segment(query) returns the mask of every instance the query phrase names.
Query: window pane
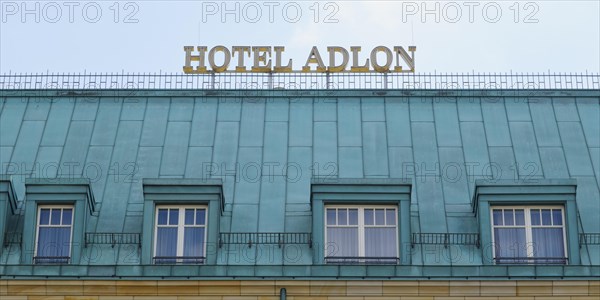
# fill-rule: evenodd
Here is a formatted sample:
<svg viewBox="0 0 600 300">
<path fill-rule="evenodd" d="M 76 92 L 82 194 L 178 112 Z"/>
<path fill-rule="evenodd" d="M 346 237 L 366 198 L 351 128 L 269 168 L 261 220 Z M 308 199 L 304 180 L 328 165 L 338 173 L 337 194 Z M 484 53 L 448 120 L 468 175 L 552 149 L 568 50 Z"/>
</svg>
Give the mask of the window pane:
<svg viewBox="0 0 600 300">
<path fill-rule="evenodd" d="M 358 225 L 358 209 L 349 209 L 349 213 L 348 216 L 349 220 L 348 221 L 348 225 Z"/>
<path fill-rule="evenodd" d="M 157 230 L 156 253 L 155 256 L 169 257 L 173 257 L 177 255 L 177 228 L 169 227 L 158 227 Z"/>
<path fill-rule="evenodd" d="M 70 248 L 70 227 L 41 227 L 39 229 L 37 253 L 37 257 L 68 257 Z M 51 262 L 53 261 L 43 260 L 46 262 Z"/>
<path fill-rule="evenodd" d="M 206 210 L 204 209 L 197 209 L 196 212 L 196 225 L 206 225 Z"/>
<path fill-rule="evenodd" d="M 358 257 L 358 228 L 354 227 L 338 228 L 333 228 L 329 227 L 331 228 L 327 228 L 327 233 L 326 256 Z"/>
<path fill-rule="evenodd" d="M 389 225 L 396 225 L 396 210 L 394 209 L 386 209 L 386 224 Z"/>
<path fill-rule="evenodd" d="M 40 225 L 47 225 L 49 224 L 50 214 L 50 209 L 41 209 L 40 212 Z"/>
<path fill-rule="evenodd" d="M 50 256 L 55 256 L 56 250 L 57 248 L 55 242 L 56 237 L 55 236 L 55 228 L 47 227 L 40 227 L 38 233 L 37 256 L 45 257 Z"/>
<path fill-rule="evenodd" d="M 560 209 L 553 209 L 552 211 L 553 225 L 562 225 L 562 210 Z"/>
<path fill-rule="evenodd" d="M 72 209 L 63 209 L 62 222 L 63 225 L 71 225 L 72 223 Z"/>
<path fill-rule="evenodd" d="M 194 225 L 194 209 L 185 209 L 185 225 Z"/>
<path fill-rule="evenodd" d="M 385 225 L 385 215 L 384 217 L 385 210 L 383 209 L 376 209 L 375 212 L 375 219 L 376 225 Z"/>
<path fill-rule="evenodd" d="M 504 225 L 514 225 L 514 221 L 513 210 L 511 209 L 505 209 L 504 212 Z"/>
<path fill-rule="evenodd" d="M 204 234 L 204 227 L 187 227 L 184 231 L 184 246 L 183 253 L 184 257 L 199 257 L 203 256 Z"/>
<path fill-rule="evenodd" d="M 534 257 L 543 258 L 561 258 L 565 257 L 564 251 L 564 247 L 563 232 L 562 228 L 532 228 L 532 241 L 533 245 Z"/>
<path fill-rule="evenodd" d="M 526 247 L 526 243 L 525 228 L 494 228 L 494 239 L 496 252 L 495 253 L 495 257 L 500 258 L 522 257 L 527 257 Z"/>
<path fill-rule="evenodd" d="M 71 236 L 71 227 L 60 227 L 62 228 L 57 228 L 58 233 L 57 244 L 59 249 L 58 256 L 69 256 L 71 244 L 70 238 Z"/>
<path fill-rule="evenodd" d="M 166 225 L 167 223 L 168 214 L 168 210 L 166 209 L 159 209 L 158 212 L 158 225 Z"/>
<path fill-rule="evenodd" d="M 496 225 L 503 225 L 502 210 L 498 209 L 494 209 L 493 212 L 493 224 Z"/>
<path fill-rule="evenodd" d="M 338 209 L 338 225 L 347 225 L 347 210 L 345 209 Z"/>
<path fill-rule="evenodd" d="M 531 213 L 531 225 L 540 225 L 541 223 L 539 211 L 539 209 L 532 209 L 530 215 Z"/>
<path fill-rule="evenodd" d="M 542 225 L 552 225 L 551 216 L 551 210 L 549 209 L 542 209 Z"/>
<path fill-rule="evenodd" d="M 370 257 L 396 257 L 397 255 L 396 244 L 397 246 L 395 227 L 375 228 L 365 228 L 365 256 Z"/>
<path fill-rule="evenodd" d="M 60 225 L 61 213 L 61 209 L 52 209 L 51 212 L 51 219 L 50 221 L 51 225 Z"/>
<path fill-rule="evenodd" d="M 327 209 L 327 225 L 336 225 L 336 210 L 334 209 Z"/>
<path fill-rule="evenodd" d="M 524 214 L 524 210 L 522 209 L 516 209 L 515 212 L 515 225 L 525 225 Z"/>
<path fill-rule="evenodd" d="M 364 212 L 364 221 L 365 225 L 372 225 L 374 224 L 373 213 L 373 209 L 365 209 Z"/>
<path fill-rule="evenodd" d="M 169 209 L 169 225 L 178 225 L 179 211 L 179 209 Z"/>
</svg>

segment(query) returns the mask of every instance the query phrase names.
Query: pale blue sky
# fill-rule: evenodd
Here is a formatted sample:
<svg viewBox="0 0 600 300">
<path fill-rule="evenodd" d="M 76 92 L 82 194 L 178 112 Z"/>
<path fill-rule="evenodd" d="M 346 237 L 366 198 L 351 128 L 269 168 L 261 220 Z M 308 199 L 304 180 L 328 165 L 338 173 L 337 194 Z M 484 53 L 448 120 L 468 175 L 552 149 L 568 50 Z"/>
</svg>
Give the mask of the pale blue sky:
<svg viewBox="0 0 600 300">
<path fill-rule="evenodd" d="M 416 59 L 417 72 L 525 72 L 600 72 L 600 1 L 471 1 L 465 2 L 417 1 L 201 1 L 111 1 L 24 1 L 2 1 L 0 29 L 0 73 L 15 72 L 119 72 L 181 72 L 184 61 L 183 45 L 263 46 L 286 46 L 285 59 L 293 59 L 294 69 L 300 69 L 304 64 L 312 46 L 317 45 L 326 60 L 326 46 L 362 46 L 364 51 L 369 51 L 375 46 L 417 46 Z M 223 2 L 232 11 L 239 5 L 238 12 L 222 15 Z M 423 15 L 425 8 L 432 12 Z"/>
</svg>

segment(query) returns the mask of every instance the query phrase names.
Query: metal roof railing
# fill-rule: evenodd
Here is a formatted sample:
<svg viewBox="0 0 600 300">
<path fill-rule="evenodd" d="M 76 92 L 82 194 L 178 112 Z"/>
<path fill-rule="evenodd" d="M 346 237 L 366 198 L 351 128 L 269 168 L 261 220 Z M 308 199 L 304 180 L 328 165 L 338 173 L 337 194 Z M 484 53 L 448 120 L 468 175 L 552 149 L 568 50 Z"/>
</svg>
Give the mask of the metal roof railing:
<svg viewBox="0 0 600 300">
<path fill-rule="evenodd" d="M 534 265 L 563 265 L 568 263 L 568 258 L 564 257 L 495 257 L 494 260 L 496 264 L 509 265 L 529 265 L 527 264 Z"/>
<path fill-rule="evenodd" d="M 329 264 L 352 265 L 362 264 L 369 265 L 387 265 L 391 264 L 394 265 L 400 263 L 400 258 L 396 257 L 380 257 L 374 256 L 376 257 L 354 256 L 326 256 L 325 259 L 325 263 Z"/>
<path fill-rule="evenodd" d="M 141 234 L 137 233 L 85 233 L 85 248 L 90 244 L 109 244 L 113 247 L 117 244 L 136 244 L 141 248 Z"/>
<path fill-rule="evenodd" d="M 70 262 L 70 256 L 35 256 L 33 259 L 33 263 L 36 264 L 69 264 Z"/>
<path fill-rule="evenodd" d="M 4 238 L 4 247 L 7 247 L 12 244 L 21 244 L 22 240 L 22 232 L 16 232 L 8 231 L 10 232 L 6 232 L 6 234 Z"/>
<path fill-rule="evenodd" d="M 277 232 L 245 233 L 235 232 L 237 233 L 220 233 L 219 242 L 219 248 L 223 245 L 246 245 L 250 247 L 257 244 L 266 244 L 277 245 L 281 248 L 283 245 L 296 244 L 305 244 L 312 248 L 312 238 L 310 233 L 289 233 Z"/>
<path fill-rule="evenodd" d="M 480 238 L 478 233 L 412 233 L 411 245 L 413 248 L 415 244 L 438 244 L 443 245 L 447 248 L 449 244 L 454 245 L 473 245 L 480 248 Z"/>
<path fill-rule="evenodd" d="M 141 90 L 164 89 L 173 90 L 229 90 L 233 89 L 250 90 L 280 89 L 295 90 L 334 89 L 406 89 L 410 90 L 429 89 L 454 90 L 458 89 L 471 90 L 485 90 L 504 89 L 527 90 L 562 89 L 577 90 L 600 89 L 600 73 L 594 73 L 473 73 L 364 73 L 211 73 L 207 74 L 155 73 L 56 73 L 11 73 L 0 75 L 0 90 L 38 90 L 81 89 L 85 90 L 108 89 Z"/>
<path fill-rule="evenodd" d="M 600 233 L 581 233 L 579 236 L 579 241 L 580 247 L 583 245 L 600 245 Z"/>
<path fill-rule="evenodd" d="M 206 258 L 203 256 L 156 256 L 154 257 L 153 258 L 153 264 L 165 264 L 169 265 L 184 264 L 204 264 Z"/>
</svg>

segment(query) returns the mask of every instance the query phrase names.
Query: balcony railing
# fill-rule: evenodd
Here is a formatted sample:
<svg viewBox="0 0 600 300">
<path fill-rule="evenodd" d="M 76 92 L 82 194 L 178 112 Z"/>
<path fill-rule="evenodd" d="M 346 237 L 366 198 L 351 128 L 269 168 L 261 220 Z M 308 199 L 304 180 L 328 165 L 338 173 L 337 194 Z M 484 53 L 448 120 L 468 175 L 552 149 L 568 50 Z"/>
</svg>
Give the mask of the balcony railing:
<svg viewBox="0 0 600 300">
<path fill-rule="evenodd" d="M 70 262 L 70 257 L 68 256 L 37 256 L 33 258 L 33 263 L 36 264 L 69 264 Z"/>
<path fill-rule="evenodd" d="M 220 247 L 225 244 L 239 244 L 248 245 L 248 247 L 258 244 L 272 244 L 281 247 L 284 245 L 295 244 L 306 244 L 312 247 L 311 233 L 285 233 L 277 232 L 275 233 L 220 233 L 219 246 Z"/>
<path fill-rule="evenodd" d="M 22 233 L 20 232 L 7 232 L 4 238 L 4 247 L 7 247 L 12 244 L 21 244 L 22 240 Z"/>
<path fill-rule="evenodd" d="M 503 264 L 507 265 L 516 264 L 522 264 L 543 265 L 562 265 L 567 264 L 569 258 L 563 257 L 495 257 L 494 260 L 496 264 Z"/>
<path fill-rule="evenodd" d="M 141 248 L 141 234 L 137 233 L 86 233 L 85 238 L 85 248 L 90 244 L 109 244 L 113 247 L 118 244 L 136 244 Z"/>
<path fill-rule="evenodd" d="M 600 233 L 587 233 L 583 234 L 579 234 L 579 241 L 580 247 L 583 245 L 600 245 Z"/>
<path fill-rule="evenodd" d="M 205 257 L 201 256 L 157 256 L 153 257 L 153 264 L 173 264 L 171 265 L 180 264 L 204 264 L 205 260 Z"/>
<path fill-rule="evenodd" d="M 479 248 L 480 246 L 480 238 L 478 233 L 413 233 L 412 236 L 411 245 L 413 248 L 415 244 L 433 244 L 444 245 L 445 248 L 449 245 L 474 245 Z"/>
<path fill-rule="evenodd" d="M 107 89 L 123 89 L 127 90 L 150 89 L 188 90 L 209 89 L 213 90 L 232 89 L 251 90 L 274 89 L 300 90 L 315 89 L 436 89 L 451 90 L 455 89 L 476 90 L 511 89 L 518 90 L 531 89 L 535 90 L 548 89 L 600 89 L 600 73 L 516 73 L 464 73 L 460 74 L 444 73 L 332 73 L 220 73 L 187 75 L 180 73 L 105 73 L 61 74 L 48 73 L 21 74 L 11 73 L 0 75 L 0 90 L 82 89 L 86 90 Z"/>
<path fill-rule="evenodd" d="M 359 257 L 337 256 L 330 256 L 325 258 L 325 264 L 343 264 L 354 265 L 358 264 L 375 265 L 386 264 L 384 265 L 395 264 L 399 263 L 399 257 Z"/>
</svg>

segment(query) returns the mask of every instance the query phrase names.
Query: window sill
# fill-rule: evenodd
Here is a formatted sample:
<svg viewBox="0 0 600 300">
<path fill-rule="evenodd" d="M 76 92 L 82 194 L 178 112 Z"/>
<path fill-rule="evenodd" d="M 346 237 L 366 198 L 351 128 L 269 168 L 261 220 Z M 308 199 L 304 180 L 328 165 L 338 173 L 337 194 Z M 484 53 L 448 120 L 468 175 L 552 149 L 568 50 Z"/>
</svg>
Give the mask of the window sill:
<svg viewBox="0 0 600 300">
<path fill-rule="evenodd" d="M 153 265 L 185 265 L 187 264 L 192 265 L 203 265 L 205 262 L 205 257 L 185 256 L 174 256 L 170 257 L 166 256 L 158 256 L 153 258 Z"/>
<path fill-rule="evenodd" d="M 346 257 L 336 256 L 334 257 L 325 257 L 325 264 L 351 265 L 395 265 L 399 264 L 399 257 Z"/>
<path fill-rule="evenodd" d="M 506 257 L 502 258 L 493 258 L 496 265 L 568 265 L 568 258 L 564 257 Z"/>
<path fill-rule="evenodd" d="M 71 258 L 67 256 L 37 256 L 33 258 L 33 263 L 37 265 L 58 265 L 69 264 Z"/>
</svg>

